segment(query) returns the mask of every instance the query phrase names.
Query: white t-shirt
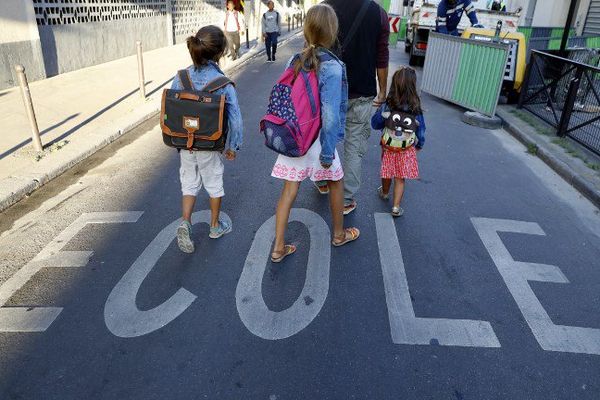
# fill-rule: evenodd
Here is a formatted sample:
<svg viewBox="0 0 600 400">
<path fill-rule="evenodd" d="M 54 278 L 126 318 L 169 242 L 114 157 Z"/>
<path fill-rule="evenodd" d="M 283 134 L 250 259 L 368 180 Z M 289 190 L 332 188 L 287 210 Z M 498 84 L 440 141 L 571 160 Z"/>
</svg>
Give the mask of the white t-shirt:
<svg viewBox="0 0 600 400">
<path fill-rule="evenodd" d="M 226 11 L 226 15 L 225 19 L 226 23 L 225 30 L 228 32 L 236 32 L 245 30 L 244 25 L 244 17 L 242 13 L 235 11 Z M 237 23 L 236 20 L 236 14 L 237 16 Z M 239 29 L 237 28 L 239 23 Z"/>
</svg>

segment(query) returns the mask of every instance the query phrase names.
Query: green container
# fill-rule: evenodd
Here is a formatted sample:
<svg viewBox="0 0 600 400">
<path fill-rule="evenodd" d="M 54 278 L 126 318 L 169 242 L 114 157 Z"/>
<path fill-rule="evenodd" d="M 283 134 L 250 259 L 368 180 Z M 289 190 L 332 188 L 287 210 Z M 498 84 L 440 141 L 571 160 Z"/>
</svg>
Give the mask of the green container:
<svg viewBox="0 0 600 400">
<path fill-rule="evenodd" d="M 421 88 L 425 92 L 462 106 L 468 109 L 490 116 L 495 114 L 498 99 L 504 78 L 508 54 L 508 45 L 460 38 L 436 33 L 431 33 L 429 38 Z"/>
<path fill-rule="evenodd" d="M 401 17 L 399 33 L 399 35 L 398 39 L 401 40 L 405 40 L 406 38 L 407 31 L 408 19 L 407 17 Z"/>
</svg>

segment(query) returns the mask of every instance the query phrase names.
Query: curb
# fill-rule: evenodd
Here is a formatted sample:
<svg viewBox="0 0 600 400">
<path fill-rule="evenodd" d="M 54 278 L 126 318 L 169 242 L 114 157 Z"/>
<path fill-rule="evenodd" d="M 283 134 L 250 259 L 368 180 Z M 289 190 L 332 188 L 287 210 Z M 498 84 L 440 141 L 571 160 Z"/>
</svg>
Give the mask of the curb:
<svg viewBox="0 0 600 400">
<path fill-rule="evenodd" d="M 486 129 L 492 129 L 490 130 L 498 129 L 502 127 L 502 120 L 497 116 L 489 117 L 478 112 L 466 111 L 461 117 L 461 119 L 464 123 Z"/>
<path fill-rule="evenodd" d="M 93 134 L 97 140 L 91 140 L 88 147 L 75 149 L 66 147 L 60 150 L 62 155 L 66 157 L 61 160 L 54 160 L 42 166 L 37 166 L 16 176 L 11 176 L 0 181 L 0 212 L 2 212 L 81 162 L 157 115 L 160 111 L 160 104 L 156 104 L 160 97 L 156 97 L 155 101 L 150 101 L 136 108 L 132 114 L 119 120 L 113 125 L 106 128 L 109 132 L 104 134 Z M 224 72 L 233 73 L 258 57 L 267 52 L 262 44 L 258 44 L 241 57 L 238 62 L 224 68 Z M 281 46 L 285 45 L 303 31 L 291 32 L 286 38 L 280 41 Z"/>
<path fill-rule="evenodd" d="M 507 118 L 506 111 L 498 109 L 497 114 L 502 120 L 504 129 L 526 146 L 536 146 L 537 150 L 535 154 L 568 183 L 570 184 L 597 207 L 600 208 L 600 190 L 552 152 L 544 141 L 538 140 L 533 136 L 526 133 L 521 129 L 512 121 Z"/>
</svg>

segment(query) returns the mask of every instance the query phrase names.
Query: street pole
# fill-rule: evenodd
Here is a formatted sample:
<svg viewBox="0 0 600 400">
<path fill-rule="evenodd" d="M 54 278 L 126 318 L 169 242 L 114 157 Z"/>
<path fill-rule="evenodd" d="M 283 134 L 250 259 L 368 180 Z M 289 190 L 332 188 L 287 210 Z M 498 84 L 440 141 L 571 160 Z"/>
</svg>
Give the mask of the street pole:
<svg viewBox="0 0 600 400">
<path fill-rule="evenodd" d="M 143 61 L 142 42 L 138 40 L 136 43 L 137 52 L 138 70 L 139 84 L 140 92 L 140 96 L 144 99 L 146 98 L 145 85 L 144 68 Z"/>
<path fill-rule="evenodd" d="M 560 47 L 560 54 L 563 58 L 566 52 L 566 48 L 569 36 L 575 10 L 577 4 L 577 0 L 571 0 L 563 34 Z"/>
<path fill-rule="evenodd" d="M 18 79 L 20 88 L 31 130 L 33 147 L 35 151 L 40 152 L 44 150 L 41 142 L 39 130 L 34 110 L 27 78 L 25 72 L 25 68 L 21 65 L 16 65 L 15 69 Z"/>
</svg>

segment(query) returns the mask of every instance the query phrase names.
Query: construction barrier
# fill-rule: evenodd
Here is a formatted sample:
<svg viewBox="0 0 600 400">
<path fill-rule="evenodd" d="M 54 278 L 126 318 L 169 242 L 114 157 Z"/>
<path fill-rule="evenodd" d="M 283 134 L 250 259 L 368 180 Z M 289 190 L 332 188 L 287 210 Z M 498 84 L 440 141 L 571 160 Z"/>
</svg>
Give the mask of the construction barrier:
<svg viewBox="0 0 600 400">
<path fill-rule="evenodd" d="M 505 73 L 509 47 L 505 44 L 466 39 L 432 32 L 429 37 L 421 88 L 425 92 L 477 112 L 490 116 L 495 114 L 497 104 Z"/>
</svg>

